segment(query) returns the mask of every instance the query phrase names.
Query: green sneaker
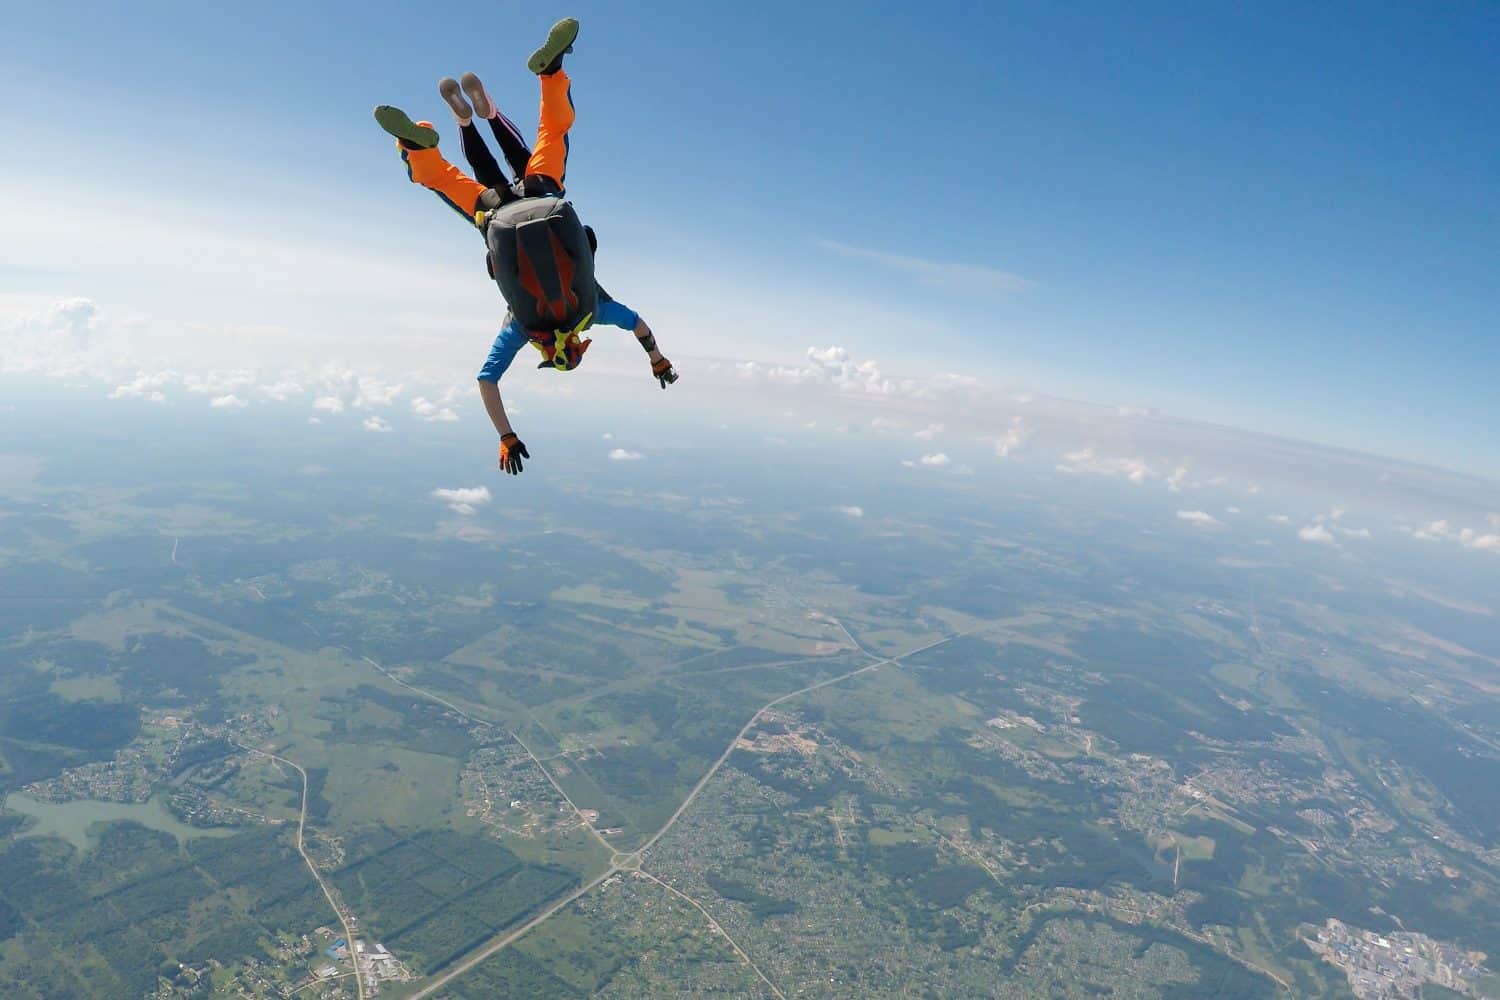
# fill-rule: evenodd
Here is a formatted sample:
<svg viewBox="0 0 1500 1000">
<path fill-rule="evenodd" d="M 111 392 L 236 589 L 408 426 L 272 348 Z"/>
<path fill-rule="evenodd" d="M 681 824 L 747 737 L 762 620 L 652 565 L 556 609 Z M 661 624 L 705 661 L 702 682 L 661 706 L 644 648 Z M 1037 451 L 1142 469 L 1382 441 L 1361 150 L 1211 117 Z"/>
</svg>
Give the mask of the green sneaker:
<svg viewBox="0 0 1500 1000">
<path fill-rule="evenodd" d="M 429 149 L 437 146 L 439 139 L 437 131 L 429 125 L 414 123 L 405 112 L 392 106 L 382 105 L 374 108 L 374 117 L 382 129 L 399 140 L 406 148 L 419 149 Z"/>
<path fill-rule="evenodd" d="M 562 56 L 571 51 L 579 31 L 578 19 L 569 17 L 561 19 L 553 25 L 544 44 L 533 53 L 528 60 L 528 68 L 534 73 L 540 75 L 549 75 L 560 68 Z"/>
</svg>

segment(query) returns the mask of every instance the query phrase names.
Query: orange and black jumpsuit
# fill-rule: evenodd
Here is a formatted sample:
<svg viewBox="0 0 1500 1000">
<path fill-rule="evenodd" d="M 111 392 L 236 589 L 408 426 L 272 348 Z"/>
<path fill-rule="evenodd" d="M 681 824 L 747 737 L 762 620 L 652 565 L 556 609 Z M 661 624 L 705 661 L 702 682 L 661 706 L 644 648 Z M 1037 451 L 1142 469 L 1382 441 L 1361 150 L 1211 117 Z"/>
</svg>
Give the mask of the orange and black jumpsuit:
<svg viewBox="0 0 1500 1000">
<path fill-rule="evenodd" d="M 425 186 L 472 223 L 480 196 L 488 189 L 494 189 L 504 203 L 531 196 L 564 195 L 570 131 L 575 118 L 570 81 L 564 69 L 539 77 L 541 88 L 539 123 L 535 146 L 528 151 L 516 127 L 500 114 L 489 121 L 512 170 L 518 175 L 514 185 L 507 182 L 504 174 L 472 123 L 462 130 L 465 154 L 476 174 L 472 177 L 450 164 L 438 149 L 400 149 L 412 182 Z"/>
</svg>

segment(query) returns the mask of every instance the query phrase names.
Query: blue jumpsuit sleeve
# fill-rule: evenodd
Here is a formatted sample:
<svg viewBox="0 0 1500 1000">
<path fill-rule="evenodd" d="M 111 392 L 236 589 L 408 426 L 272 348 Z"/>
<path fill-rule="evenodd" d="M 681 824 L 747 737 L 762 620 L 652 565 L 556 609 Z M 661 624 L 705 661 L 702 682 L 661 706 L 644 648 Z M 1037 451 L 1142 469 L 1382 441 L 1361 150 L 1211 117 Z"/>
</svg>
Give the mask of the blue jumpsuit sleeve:
<svg viewBox="0 0 1500 1000">
<path fill-rule="evenodd" d="M 484 364 L 477 375 L 478 380 L 497 382 L 509 367 L 518 351 L 528 343 L 529 339 L 513 318 L 507 317 L 506 323 L 502 328 L 494 341 Z"/>
<path fill-rule="evenodd" d="M 633 331 L 639 320 L 639 315 L 624 304 L 612 299 L 601 296 L 596 307 L 595 325 L 609 325 Z"/>
</svg>

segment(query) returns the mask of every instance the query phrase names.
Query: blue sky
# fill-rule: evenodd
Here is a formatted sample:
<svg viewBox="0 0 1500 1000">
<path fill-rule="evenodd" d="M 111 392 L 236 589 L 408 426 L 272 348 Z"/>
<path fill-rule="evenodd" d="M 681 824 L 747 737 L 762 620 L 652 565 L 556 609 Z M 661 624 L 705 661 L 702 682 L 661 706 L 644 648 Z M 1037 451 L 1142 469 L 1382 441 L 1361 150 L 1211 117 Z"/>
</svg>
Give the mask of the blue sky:
<svg viewBox="0 0 1500 1000">
<path fill-rule="evenodd" d="M 968 370 L 990 382 L 1131 405 L 1500 475 L 1500 329 L 1500 63 L 1500 7 L 1490 4 L 873 5 L 854 16 L 846 4 L 575 4 L 566 10 L 500 5 L 466 23 L 407 4 L 240 5 L 35 3 L 9 13 L 0 45 L 0 86 L 15 99 L 0 195 L 38 249 L 0 249 L 0 293 L 91 296 L 104 308 L 188 327 L 327 331 L 346 319 L 344 349 L 392 357 L 416 321 L 389 322 L 394 273 L 419 320 L 429 300 L 478 358 L 499 311 L 469 238 L 405 180 L 368 113 L 374 103 L 400 103 L 450 129 L 435 95 L 436 77 L 475 68 L 525 127 L 534 119 L 534 85 L 521 62 L 555 15 L 574 12 L 585 24 L 572 68 L 580 114 L 569 178 L 573 196 L 599 229 L 610 289 L 645 312 L 679 353 L 766 360 L 796 359 L 810 345 L 839 344 L 896 372 Z M 161 238 L 125 262 L 81 248 L 73 233 L 50 249 L 38 231 L 110 201 L 142 213 Z M 349 263 L 322 293 L 304 261 L 254 263 L 278 235 Z M 249 241 L 226 255 L 244 287 L 208 273 L 224 229 Z M 189 279 L 168 245 L 197 230 Z"/>
</svg>

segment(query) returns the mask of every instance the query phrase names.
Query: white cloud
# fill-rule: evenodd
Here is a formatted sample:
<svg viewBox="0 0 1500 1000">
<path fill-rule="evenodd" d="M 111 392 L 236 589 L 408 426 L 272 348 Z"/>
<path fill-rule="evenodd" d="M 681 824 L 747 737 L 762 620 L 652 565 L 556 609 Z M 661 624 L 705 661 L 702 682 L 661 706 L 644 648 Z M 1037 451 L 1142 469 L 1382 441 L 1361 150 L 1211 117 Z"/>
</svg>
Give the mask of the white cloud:
<svg viewBox="0 0 1500 1000">
<path fill-rule="evenodd" d="M 1222 525 L 1219 520 L 1207 512 L 1200 510 L 1178 510 L 1176 514 L 1177 518 L 1199 527 L 1214 527 Z"/>
<path fill-rule="evenodd" d="M 818 240 L 818 246 L 842 257 L 871 261 L 884 267 L 914 275 L 922 283 L 947 290 L 979 294 L 997 291 L 1015 291 L 1029 287 L 1029 282 L 1017 275 L 994 267 L 936 260 L 861 248 L 829 240 Z"/>
<path fill-rule="evenodd" d="M 1180 492 L 1184 486 L 1188 472 L 1186 465 L 1178 465 L 1166 479 L 1166 483 L 1170 492 Z"/>
<path fill-rule="evenodd" d="M 1462 528 L 1458 534 L 1458 542 L 1467 549 L 1480 549 L 1486 552 L 1500 552 L 1500 535 L 1480 534 L 1472 528 Z"/>
<path fill-rule="evenodd" d="M 1226 513 L 1234 515 L 1238 515 L 1241 511 L 1239 507 L 1235 506 L 1230 506 L 1225 508 Z"/>
<path fill-rule="evenodd" d="M 22 310 L 0 318 L 0 371 L 39 372 L 62 376 L 90 373 L 98 366 L 86 363 L 80 355 L 90 350 L 106 325 L 97 306 L 90 299 L 76 297 L 54 301 L 45 306 L 29 300 Z"/>
<path fill-rule="evenodd" d="M 1331 546 L 1337 546 L 1333 535 L 1327 528 L 1320 524 L 1310 524 L 1298 530 L 1298 539 L 1306 542 Z"/>
<path fill-rule="evenodd" d="M 609 453 L 608 458 L 612 461 L 635 461 L 640 460 L 644 457 L 641 452 L 620 448 L 614 448 Z"/>
<path fill-rule="evenodd" d="M 166 395 L 158 390 L 143 391 L 133 385 L 123 385 L 117 387 L 108 395 L 109 399 L 139 398 L 145 401 L 160 404 L 166 401 Z"/>
<path fill-rule="evenodd" d="M 604 432 L 601 436 L 603 441 L 612 441 L 614 436 L 611 432 Z"/>
<path fill-rule="evenodd" d="M 65 338 L 77 349 L 86 349 L 100 329 L 102 321 L 98 307 L 89 299 L 80 297 L 57 301 L 41 320 L 40 325 L 43 330 Z"/>
<path fill-rule="evenodd" d="M 917 461 L 922 467 L 936 468 L 940 468 L 948 466 L 951 461 L 948 455 L 944 453 L 925 454 Z"/>
<path fill-rule="evenodd" d="M 1326 528 L 1332 536 L 1355 539 L 1368 539 L 1373 536 L 1368 528 L 1351 528 L 1342 523 L 1347 512 L 1345 508 L 1337 507 L 1324 514 L 1316 514 L 1313 519 L 1313 525 Z"/>
<path fill-rule="evenodd" d="M 336 414 L 342 412 L 345 408 L 343 401 L 337 397 L 333 396 L 322 396 L 315 399 L 312 405 L 315 410 Z"/>
<path fill-rule="evenodd" d="M 999 458 L 1008 458 L 1020 453 L 1030 435 L 1029 431 L 1022 416 L 1018 415 L 1012 417 L 1010 426 L 1004 436 L 994 442 L 995 452 Z"/>
<path fill-rule="evenodd" d="M 1278 524 L 1289 524 L 1291 520 L 1289 516 L 1282 514 L 1273 514 L 1268 516 L 1268 520 Z"/>
<path fill-rule="evenodd" d="M 352 406 L 356 408 L 378 408 L 388 406 L 400 396 L 403 388 L 402 384 L 389 384 L 378 378 L 363 376 L 355 379 L 356 391 Z"/>
<path fill-rule="evenodd" d="M 284 401 L 294 396 L 302 394 L 304 388 L 300 382 L 291 378 L 282 378 L 270 384 L 260 386 L 258 390 L 265 397 L 274 401 Z"/>
<path fill-rule="evenodd" d="M 216 396 L 234 393 L 254 385 L 257 377 L 255 371 L 245 370 L 228 370 L 212 369 L 204 372 L 184 374 L 181 379 L 182 386 L 188 392 L 200 395 Z"/>
<path fill-rule="evenodd" d="M 1452 534 L 1447 520 L 1435 520 L 1414 532 L 1413 537 L 1420 540 L 1431 541 L 1440 541 L 1448 538 Z"/>
<path fill-rule="evenodd" d="M 944 429 L 944 424 L 940 423 L 933 423 L 927 427 L 914 433 L 916 439 L 927 441 L 932 440 L 942 433 Z"/>
<path fill-rule="evenodd" d="M 320 400 L 337 400 L 341 407 L 356 409 L 377 409 L 389 406 L 399 398 L 403 390 L 403 384 L 388 382 L 382 378 L 357 372 L 346 368 L 330 367 L 320 372 L 317 377 L 322 393 Z"/>
<path fill-rule="evenodd" d="M 179 381 L 177 374 L 171 370 L 152 373 L 142 372 L 129 382 L 118 385 L 108 395 L 108 399 L 140 399 L 155 403 L 163 403 L 167 399 L 162 389 Z"/>
<path fill-rule="evenodd" d="M 210 402 L 211 407 L 217 409 L 225 409 L 232 410 L 245 408 L 248 404 L 242 399 L 236 395 L 231 394 L 215 397 Z"/>
<path fill-rule="evenodd" d="M 471 515 L 476 512 L 477 507 L 491 502 L 492 495 L 486 486 L 465 488 L 446 488 L 434 489 L 430 495 L 434 498 L 444 502 L 456 513 L 463 515 Z"/>
<path fill-rule="evenodd" d="M 773 365 L 752 361 L 736 362 L 733 367 L 741 379 L 770 381 L 792 386 L 820 386 L 844 393 L 915 399 L 949 399 L 957 391 L 982 389 L 982 382 L 971 376 L 954 373 L 940 373 L 920 378 L 898 378 L 885 375 L 877 362 L 871 360 L 855 361 L 845 347 L 831 346 L 826 348 L 810 347 L 806 353 L 807 364 L 800 366 Z"/>
<path fill-rule="evenodd" d="M 1132 457 L 1110 458 L 1098 456 L 1093 447 L 1086 447 L 1063 455 L 1063 463 L 1056 465 L 1057 471 L 1070 475 L 1087 474 L 1106 476 L 1121 476 L 1137 486 L 1159 475 L 1142 459 Z"/>
<path fill-rule="evenodd" d="M 894 383 L 883 376 L 877 363 L 872 360 L 855 362 L 844 347 L 832 346 L 826 348 L 810 347 L 807 352 L 808 368 L 783 370 L 780 377 L 796 382 L 808 377 L 830 383 L 842 391 L 860 391 L 877 394 L 890 394 L 894 389 Z"/>
<path fill-rule="evenodd" d="M 383 418 L 377 415 L 373 415 L 362 421 L 362 426 L 368 431 L 382 433 L 388 433 L 393 430 L 392 425 Z"/>
<path fill-rule="evenodd" d="M 1469 527 L 1455 529 L 1445 519 L 1431 522 L 1413 534 L 1414 538 L 1429 541 L 1451 541 L 1473 550 L 1500 553 L 1500 534 L 1487 532 L 1483 533 Z M 1486 519 L 1491 525 L 1495 524 L 1494 515 L 1489 515 Z"/>
<path fill-rule="evenodd" d="M 865 513 L 862 507 L 853 505 L 847 505 L 833 508 L 838 512 L 846 515 L 852 518 L 863 518 Z"/>
<path fill-rule="evenodd" d="M 453 422 L 459 419 L 458 414 L 450 407 L 442 406 L 429 400 L 424 396 L 415 396 L 410 401 L 411 412 L 422 420 L 430 422 Z"/>
</svg>

